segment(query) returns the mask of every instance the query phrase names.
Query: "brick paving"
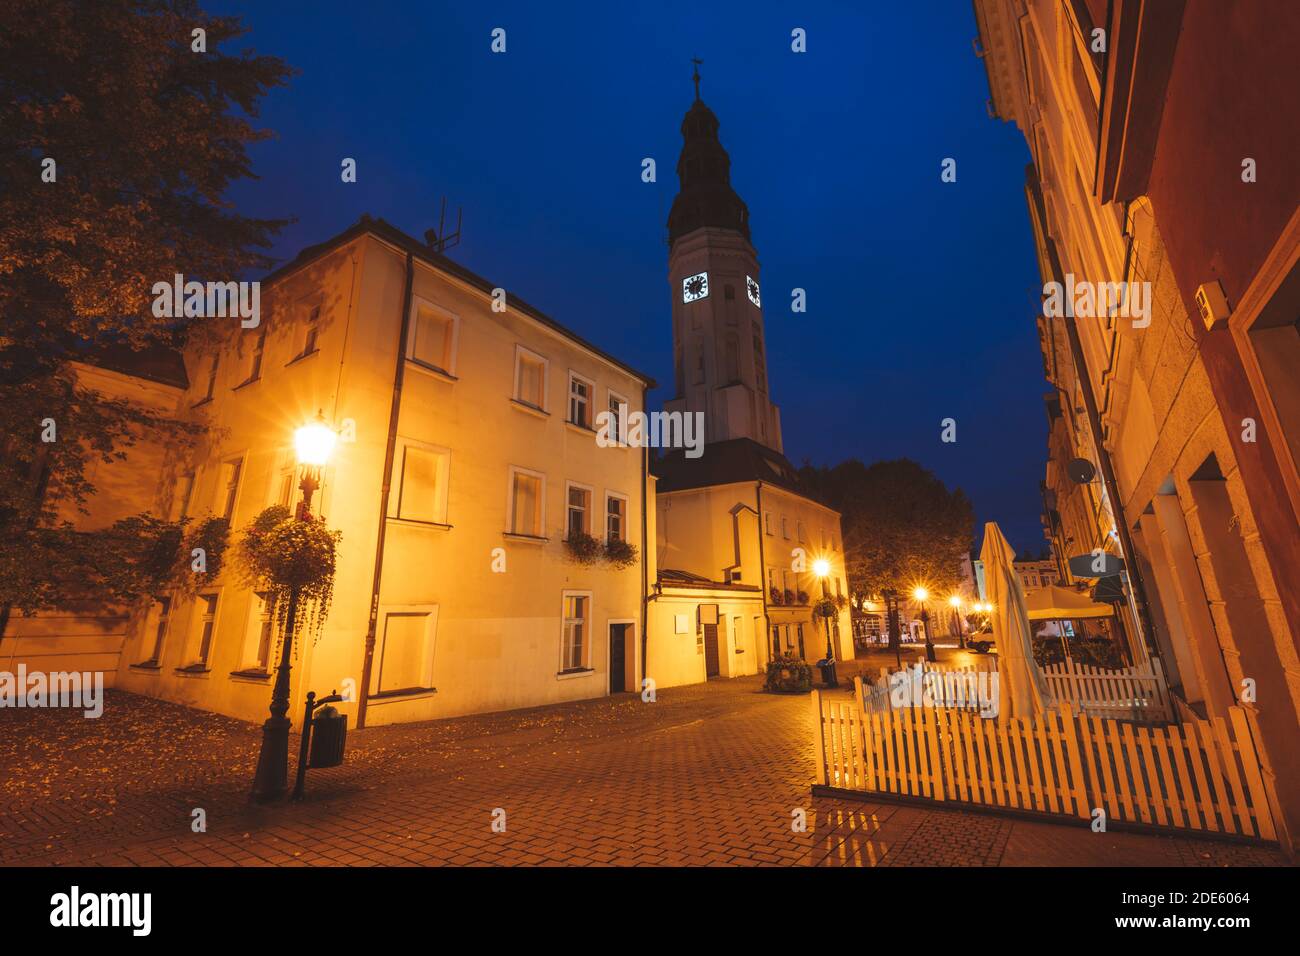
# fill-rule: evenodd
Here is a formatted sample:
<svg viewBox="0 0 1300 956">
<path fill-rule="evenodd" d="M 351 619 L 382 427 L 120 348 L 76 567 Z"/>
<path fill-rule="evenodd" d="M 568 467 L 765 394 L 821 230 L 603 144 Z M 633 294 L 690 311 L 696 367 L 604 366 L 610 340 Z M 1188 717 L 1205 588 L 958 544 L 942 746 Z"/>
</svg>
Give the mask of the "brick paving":
<svg viewBox="0 0 1300 956">
<path fill-rule="evenodd" d="M 90 721 L 69 710 L 0 710 L 0 865 L 368 866 L 373 865 L 759 865 L 864 866 L 1276 865 L 1286 862 L 1275 850 L 1226 843 L 1122 833 L 1094 834 L 1085 826 L 1065 826 L 977 813 L 811 797 L 814 770 L 807 698 L 763 694 L 755 678 L 664 690 L 652 704 L 631 695 L 537 709 L 351 732 L 344 766 L 310 773 L 306 803 L 257 809 L 246 802 L 261 734 L 257 726 L 121 692 L 109 692 L 103 717 Z M 191 830 L 195 807 L 206 811 L 206 833 Z M 493 832 L 493 812 L 504 811 L 505 832 Z M 806 814 L 806 832 L 791 827 L 797 809 Z"/>
</svg>

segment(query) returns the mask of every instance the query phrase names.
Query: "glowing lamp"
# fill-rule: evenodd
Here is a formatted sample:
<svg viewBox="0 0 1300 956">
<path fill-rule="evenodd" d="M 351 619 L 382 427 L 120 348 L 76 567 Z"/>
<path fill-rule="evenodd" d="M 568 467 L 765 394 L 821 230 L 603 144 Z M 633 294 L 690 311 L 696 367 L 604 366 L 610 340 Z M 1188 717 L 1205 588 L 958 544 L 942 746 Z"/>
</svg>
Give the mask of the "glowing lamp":
<svg viewBox="0 0 1300 956">
<path fill-rule="evenodd" d="M 293 435 L 298 462 L 304 466 L 321 467 L 327 464 L 337 440 L 337 434 L 319 416 L 316 420 L 297 429 Z"/>
</svg>

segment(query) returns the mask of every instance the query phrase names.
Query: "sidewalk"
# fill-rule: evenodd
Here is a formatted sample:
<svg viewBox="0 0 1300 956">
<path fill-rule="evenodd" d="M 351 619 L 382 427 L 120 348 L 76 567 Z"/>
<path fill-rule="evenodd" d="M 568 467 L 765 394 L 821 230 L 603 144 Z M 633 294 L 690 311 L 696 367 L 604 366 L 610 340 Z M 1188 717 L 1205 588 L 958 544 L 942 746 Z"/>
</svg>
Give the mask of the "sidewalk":
<svg viewBox="0 0 1300 956">
<path fill-rule="evenodd" d="M 766 695 L 755 677 L 661 691 L 655 704 L 630 695 L 516 712 L 350 732 L 345 765 L 308 774 L 308 800 L 301 805 L 254 809 L 246 801 L 260 741 L 259 727 L 151 699 L 109 691 L 103 717 L 90 721 L 69 710 L 0 710 L 0 864 L 187 865 L 1042 865 L 1271 865 L 1285 862 L 1274 850 L 1207 841 L 1113 833 L 964 812 L 810 797 L 814 771 L 807 697 Z M 207 832 L 192 831 L 195 809 L 205 811 Z M 506 832 L 493 832 L 493 811 L 505 811 Z M 807 816 L 807 832 L 791 828 L 797 809 Z"/>
</svg>

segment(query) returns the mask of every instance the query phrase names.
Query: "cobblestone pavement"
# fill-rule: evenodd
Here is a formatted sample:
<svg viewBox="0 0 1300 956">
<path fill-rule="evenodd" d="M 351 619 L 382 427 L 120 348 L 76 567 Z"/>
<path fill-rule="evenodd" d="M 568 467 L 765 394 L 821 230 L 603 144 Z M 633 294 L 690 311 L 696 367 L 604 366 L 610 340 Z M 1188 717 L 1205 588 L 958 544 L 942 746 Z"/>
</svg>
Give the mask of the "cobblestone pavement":
<svg viewBox="0 0 1300 956">
<path fill-rule="evenodd" d="M 351 732 L 344 766 L 310 773 L 306 803 L 259 809 L 246 803 L 261 734 L 256 725 L 110 690 L 102 717 L 92 721 L 65 710 L 0 710 L 0 864 L 9 865 L 899 865 L 1243 865 L 1284 863 L 1279 853 L 1257 847 L 1124 833 L 1094 834 L 1088 829 L 965 812 L 810 797 L 814 771 L 807 698 L 765 695 L 754 678 L 663 690 L 653 704 L 630 695 L 537 709 Z M 791 820 L 800 808 L 807 814 L 807 832 L 795 832 Z M 191 831 L 196 808 L 206 814 L 207 832 Z M 493 810 L 505 811 L 506 832 L 493 832 Z"/>
</svg>

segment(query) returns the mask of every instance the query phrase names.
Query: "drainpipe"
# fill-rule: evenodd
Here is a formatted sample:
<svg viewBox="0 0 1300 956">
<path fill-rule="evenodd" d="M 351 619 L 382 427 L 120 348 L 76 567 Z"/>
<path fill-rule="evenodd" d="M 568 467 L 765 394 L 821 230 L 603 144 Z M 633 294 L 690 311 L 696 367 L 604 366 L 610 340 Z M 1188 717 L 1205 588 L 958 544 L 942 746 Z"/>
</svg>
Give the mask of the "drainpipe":
<svg viewBox="0 0 1300 956">
<path fill-rule="evenodd" d="M 764 645 L 768 652 L 769 661 L 775 658 L 775 652 L 772 647 L 772 627 L 769 614 L 769 602 L 770 596 L 767 582 L 764 541 L 765 531 L 762 515 L 761 496 L 762 481 L 756 483 L 756 503 L 758 519 L 758 535 L 760 555 L 759 581 L 763 602 L 764 634 Z"/>
<path fill-rule="evenodd" d="M 409 250 L 406 254 L 404 292 L 396 359 L 396 364 L 382 476 L 380 507 L 368 625 L 367 629 L 357 719 L 357 729 L 365 727 L 370 682 L 377 629 L 377 621 L 385 544 L 388 505 L 389 505 L 397 433 L 405 366 L 405 347 L 408 335 L 413 279 L 413 257 Z"/>
<path fill-rule="evenodd" d="M 648 541 L 647 490 L 649 478 L 649 453 L 648 444 L 643 444 L 642 453 L 641 496 L 642 586 L 640 642 L 641 648 L 641 665 L 642 691 L 648 672 L 648 618 L 649 588 Z M 642 411 L 647 407 L 648 389 L 643 383 L 642 392 Z"/>
<path fill-rule="evenodd" d="M 1131 585 L 1139 630 L 1150 655 L 1159 657 L 1160 653 L 1153 634 L 1147 599 L 1128 525 L 1109 453 L 1104 444 L 1099 412 L 1075 319 L 1065 315 L 1062 320 L 1067 332 L 1073 361 L 1083 394 L 1093 445 L 1097 452 L 1104 488 L 1111 505 Z M 1042 233 L 1042 237 L 1054 279 L 1061 282 L 1064 275 L 1054 241 L 1046 232 L 1046 216 L 1036 172 L 1030 165 L 1029 192 Z"/>
</svg>

